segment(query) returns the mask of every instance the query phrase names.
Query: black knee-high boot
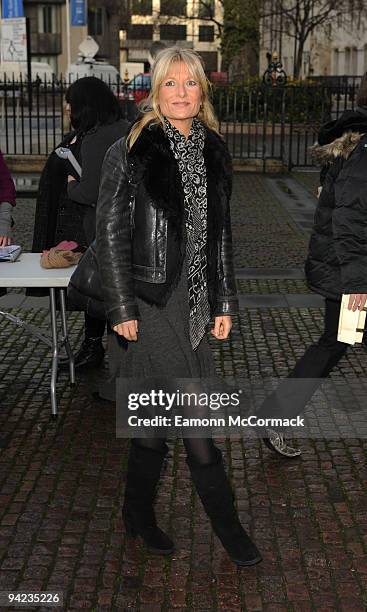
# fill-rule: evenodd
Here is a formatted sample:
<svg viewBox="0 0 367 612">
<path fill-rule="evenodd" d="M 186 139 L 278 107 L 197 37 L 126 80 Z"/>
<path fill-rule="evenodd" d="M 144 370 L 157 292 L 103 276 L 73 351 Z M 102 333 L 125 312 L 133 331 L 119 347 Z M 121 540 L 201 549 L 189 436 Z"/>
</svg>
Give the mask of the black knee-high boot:
<svg viewBox="0 0 367 612">
<path fill-rule="evenodd" d="M 153 505 L 156 495 L 156 491 L 164 459 L 168 451 L 166 443 L 161 450 L 148 448 L 138 445 L 132 441 L 128 461 L 127 478 L 124 503 L 122 510 L 122 514 L 127 534 L 133 537 L 140 535 L 151 552 L 164 555 L 172 553 L 174 549 L 174 545 L 170 538 L 157 526 Z"/>
<path fill-rule="evenodd" d="M 239 566 L 249 566 L 260 562 L 262 558 L 258 550 L 241 525 L 234 503 L 233 492 L 224 468 L 221 451 L 216 446 L 217 459 L 212 463 L 203 465 L 195 463 L 191 456 L 187 456 L 186 460 L 199 496 L 206 512 L 210 519 L 213 529 L 232 560 Z"/>
</svg>

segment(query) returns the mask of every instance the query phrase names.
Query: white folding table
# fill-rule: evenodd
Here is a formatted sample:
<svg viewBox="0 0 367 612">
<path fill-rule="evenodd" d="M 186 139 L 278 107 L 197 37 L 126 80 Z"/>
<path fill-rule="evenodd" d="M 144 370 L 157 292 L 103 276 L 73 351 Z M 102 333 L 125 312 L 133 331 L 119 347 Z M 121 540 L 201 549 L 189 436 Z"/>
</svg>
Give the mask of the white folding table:
<svg viewBox="0 0 367 612">
<path fill-rule="evenodd" d="M 0 310 L 0 315 L 27 331 L 52 348 L 51 386 L 50 384 L 52 417 L 57 418 L 57 406 L 56 387 L 58 367 L 59 350 L 61 346 L 65 347 L 69 361 L 70 383 L 75 384 L 74 360 L 68 336 L 66 313 L 65 291 L 75 267 L 56 269 L 43 269 L 40 264 L 40 253 L 22 253 L 15 262 L 0 262 L 0 287 L 13 288 L 47 287 L 50 298 L 49 303 L 51 326 L 51 337 L 43 333 L 39 328 L 26 322 L 10 313 Z M 57 322 L 56 301 L 56 289 L 59 293 L 62 334 L 60 339 Z"/>
</svg>

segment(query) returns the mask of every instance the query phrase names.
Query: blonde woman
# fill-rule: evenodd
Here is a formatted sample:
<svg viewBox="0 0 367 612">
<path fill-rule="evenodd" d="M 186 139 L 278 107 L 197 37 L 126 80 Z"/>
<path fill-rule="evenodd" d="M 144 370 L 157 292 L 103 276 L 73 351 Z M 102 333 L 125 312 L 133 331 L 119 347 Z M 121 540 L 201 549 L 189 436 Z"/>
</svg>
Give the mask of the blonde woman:
<svg viewBox="0 0 367 612">
<path fill-rule="evenodd" d="M 197 378 L 215 376 L 214 362 L 206 335 L 207 324 L 214 318 L 213 336 L 219 340 L 227 339 L 232 325 L 231 316 L 237 313 L 238 306 L 233 268 L 229 202 L 231 194 L 231 158 L 218 132 L 218 125 L 208 95 L 208 85 L 200 57 L 193 50 L 170 48 L 158 53 L 152 72 L 152 90 L 142 109 L 142 113 L 127 135 L 109 149 L 104 161 L 97 211 L 97 251 L 108 319 L 114 331 L 127 342 L 127 350 L 120 349 L 120 367 L 125 377 L 165 376 L 169 378 Z M 198 493 L 214 530 L 233 561 L 239 565 L 253 565 L 261 560 L 261 556 L 240 523 L 233 501 L 233 494 L 223 465 L 221 452 L 210 438 L 185 439 L 186 460 Z M 174 549 L 173 542 L 157 525 L 153 504 L 161 470 L 168 448 L 164 438 L 133 438 L 130 445 L 123 515 L 127 534 L 141 536 L 149 549 L 159 554 L 170 554 Z M 129 182 L 138 184 L 133 211 Z"/>
</svg>

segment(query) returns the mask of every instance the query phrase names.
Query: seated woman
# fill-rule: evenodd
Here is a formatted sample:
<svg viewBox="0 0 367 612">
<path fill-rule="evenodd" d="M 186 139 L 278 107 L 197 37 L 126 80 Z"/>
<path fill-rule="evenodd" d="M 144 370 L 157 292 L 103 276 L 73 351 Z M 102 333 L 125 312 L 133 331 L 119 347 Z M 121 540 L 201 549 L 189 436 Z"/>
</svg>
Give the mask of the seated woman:
<svg viewBox="0 0 367 612">
<path fill-rule="evenodd" d="M 117 99 L 106 83 L 95 77 L 84 77 L 72 83 L 66 92 L 66 109 L 69 113 L 72 129 L 59 145 L 70 149 L 81 166 L 82 174 L 80 181 L 69 162 L 59 158 L 54 150 L 50 155 L 41 176 L 36 208 L 34 236 L 32 251 L 37 252 L 51 248 L 63 240 L 71 240 L 87 245 L 91 243 L 95 235 L 95 207 L 97 200 L 102 162 L 107 149 L 126 133 L 127 123 L 122 117 L 122 112 Z M 84 341 L 75 356 L 75 367 L 79 369 L 99 365 L 105 356 L 102 341 L 105 329 L 105 322 L 85 314 Z M 69 365 L 68 360 L 60 359 L 60 367 L 68 369 Z"/>
</svg>

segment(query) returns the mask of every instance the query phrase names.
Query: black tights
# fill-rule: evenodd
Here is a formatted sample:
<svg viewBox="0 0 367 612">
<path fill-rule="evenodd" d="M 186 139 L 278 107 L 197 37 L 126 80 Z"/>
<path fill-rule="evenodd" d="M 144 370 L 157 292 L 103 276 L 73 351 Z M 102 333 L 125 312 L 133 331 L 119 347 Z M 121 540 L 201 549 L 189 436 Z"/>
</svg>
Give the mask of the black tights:
<svg viewBox="0 0 367 612">
<path fill-rule="evenodd" d="M 197 464 L 204 465 L 209 464 L 214 462 L 217 456 L 215 452 L 215 446 L 213 440 L 210 438 L 183 438 L 183 442 L 186 450 L 187 455 L 191 460 Z M 134 444 L 154 450 L 163 450 L 165 442 L 165 438 L 134 438 Z"/>
</svg>

